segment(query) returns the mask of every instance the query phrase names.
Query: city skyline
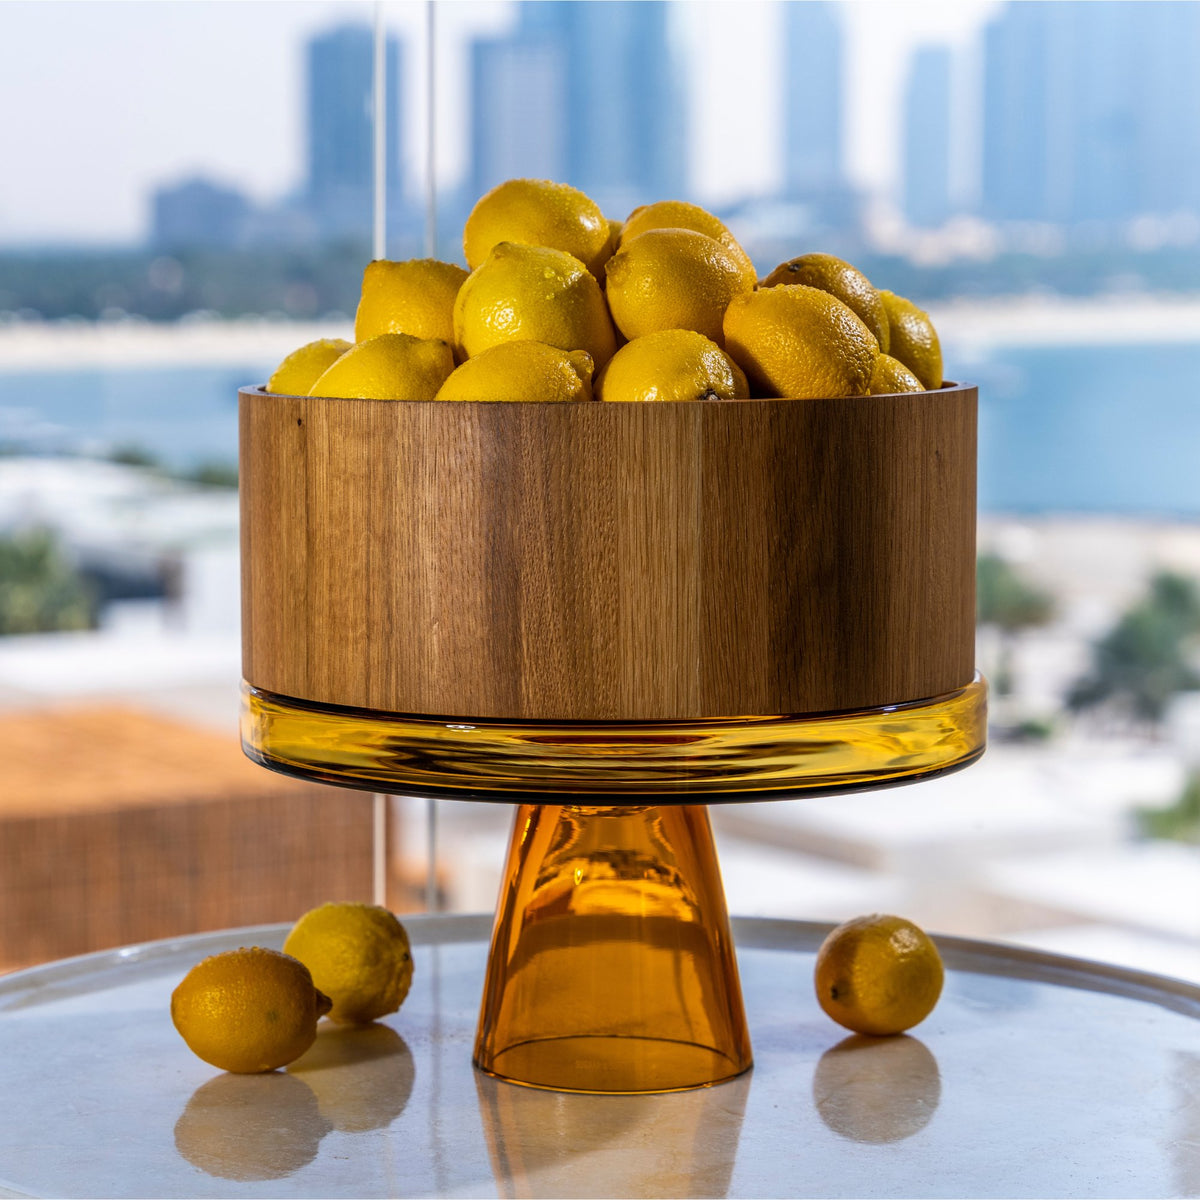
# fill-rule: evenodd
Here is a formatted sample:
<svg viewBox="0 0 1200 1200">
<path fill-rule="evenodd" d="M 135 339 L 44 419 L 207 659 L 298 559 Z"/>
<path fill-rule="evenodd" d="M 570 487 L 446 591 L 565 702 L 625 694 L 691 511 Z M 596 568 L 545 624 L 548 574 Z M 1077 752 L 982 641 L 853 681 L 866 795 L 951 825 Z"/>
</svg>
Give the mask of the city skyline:
<svg viewBox="0 0 1200 1200">
<path fill-rule="evenodd" d="M 243 190 L 259 203 L 274 202 L 300 188 L 304 175 L 301 78 L 303 40 L 349 19 L 369 23 L 375 6 L 364 3 L 245 3 L 233 6 L 212 3 L 49 5 L 16 2 L 0 5 L 0 70 L 0 100 L 29 116 L 0 130 L 0 155 L 12 170 L 0 194 L 0 243 L 132 241 L 144 231 L 150 190 L 200 176 Z M 769 110 L 787 69 L 778 40 L 784 8 L 770 3 L 679 5 L 679 40 L 684 52 L 693 194 L 715 203 L 727 203 L 781 183 L 780 118 Z M 851 177 L 871 188 L 885 184 L 898 150 L 867 105 L 900 86 L 896 51 L 936 33 L 964 45 L 997 0 L 932 1 L 894 9 L 871 0 L 837 7 L 846 27 L 848 52 L 872 80 L 871 95 L 846 104 L 846 164 Z M 516 18 L 512 4 L 438 5 L 439 186 L 446 190 L 463 177 L 467 163 L 468 98 L 459 95 L 470 39 L 505 33 Z M 426 153 L 415 104 L 423 98 L 423 5 L 384 4 L 384 21 L 413 47 L 399 104 L 406 112 L 404 169 L 411 182 Z M 133 55 L 138 68 L 114 70 L 122 55 Z M 89 179 L 84 194 L 77 189 L 81 173 Z M 83 109 L 73 99 L 87 93 Z"/>
</svg>

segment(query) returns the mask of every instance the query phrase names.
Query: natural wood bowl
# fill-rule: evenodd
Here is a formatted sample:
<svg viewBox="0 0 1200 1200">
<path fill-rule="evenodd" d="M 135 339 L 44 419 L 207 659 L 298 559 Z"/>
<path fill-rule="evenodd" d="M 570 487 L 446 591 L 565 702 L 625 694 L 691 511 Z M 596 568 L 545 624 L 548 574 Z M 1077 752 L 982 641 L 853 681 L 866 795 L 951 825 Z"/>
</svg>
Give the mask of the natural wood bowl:
<svg viewBox="0 0 1200 1200">
<path fill-rule="evenodd" d="M 666 404 L 385 402 L 271 395 L 256 387 L 240 390 L 244 678 L 253 688 L 318 706 L 487 721 L 666 722 L 872 709 L 944 696 L 974 679 L 976 388 L 951 383 L 936 391 L 850 399 L 766 400 Z"/>
</svg>

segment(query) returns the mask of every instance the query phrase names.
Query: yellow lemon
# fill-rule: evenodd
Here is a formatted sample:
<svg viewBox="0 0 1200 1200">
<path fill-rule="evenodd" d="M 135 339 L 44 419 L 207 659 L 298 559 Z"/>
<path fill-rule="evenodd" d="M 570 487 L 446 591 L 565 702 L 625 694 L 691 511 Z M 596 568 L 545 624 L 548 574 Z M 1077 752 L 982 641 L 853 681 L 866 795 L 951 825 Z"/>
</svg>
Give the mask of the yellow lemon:
<svg viewBox="0 0 1200 1200">
<path fill-rule="evenodd" d="M 820 1006 L 834 1021 L 858 1033 L 880 1036 L 900 1033 L 923 1021 L 935 1007 L 943 986 L 944 968 L 934 943 L 916 924 L 896 916 L 874 914 L 849 921 L 832 930 L 818 951 L 815 970 L 815 989 Z"/>
<path fill-rule="evenodd" d="M 831 294 L 848 306 L 859 316 L 875 336 L 882 353 L 889 351 L 889 321 L 880 295 L 865 276 L 850 264 L 832 254 L 812 253 L 797 257 L 779 265 L 762 283 L 763 287 L 800 284 L 814 287 Z"/>
<path fill-rule="evenodd" d="M 539 342 L 522 341 L 502 343 L 466 360 L 448 377 L 435 399 L 461 401 L 570 401 L 591 399 L 592 358 L 584 351 L 566 351 Z"/>
<path fill-rule="evenodd" d="M 624 336 L 630 340 L 663 330 L 686 329 L 698 332 L 723 346 L 722 318 L 733 297 L 748 294 L 753 288 L 729 252 L 715 239 L 691 229 L 652 229 L 624 242 L 607 264 L 607 300 L 613 319 Z"/>
<path fill-rule="evenodd" d="M 910 369 L 926 389 L 941 388 L 943 381 L 943 363 L 939 339 L 932 322 L 926 313 L 910 301 L 889 291 L 879 292 L 888 316 L 891 334 L 889 353 Z"/>
<path fill-rule="evenodd" d="M 617 351 L 597 380 L 596 398 L 603 401 L 630 402 L 682 401 L 748 398 L 749 390 L 744 373 L 713 341 L 691 330 L 669 330 L 650 334 L 633 340 Z"/>
<path fill-rule="evenodd" d="M 875 337 L 854 311 L 826 292 L 799 284 L 766 288 L 733 299 L 724 318 L 726 349 L 744 370 L 759 395 L 796 398 L 866 396 L 879 351 Z"/>
<path fill-rule="evenodd" d="M 581 191 L 565 184 L 533 179 L 512 179 L 493 188 L 475 204 L 464 226 L 463 242 L 466 261 L 472 270 L 481 265 L 499 242 L 513 242 L 562 250 L 580 260 L 590 272 L 598 274 L 609 251 L 609 224 L 597 205 Z"/>
<path fill-rule="evenodd" d="M 357 344 L 343 355 L 317 379 L 308 394 L 313 396 L 384 400 L 432 400 L 454 368 L 453 354 L 448 342 L 423 339 L 400 333 L 380 335 Z"/>
<path fill-rule="evenodd" d="M 207 1063 L 233 1073 L 253 1073 L 273 1070 L 299 1058 L 314 1042 L 318 1018 L 330 1009 L 330 1000 L 315 987 L 309 969 L 290 955 L 254 946 L 220 954 L 205 959 L 190 970 L 171 995 L 172 1022 L 191 1050 Z"/>
<path fill-rule="evenodd" d="M 458 293 L 454 314 L 455 339 L 461 358 L 469 358 L 491 347 L 509 341 L 537 341 L 566 350 L 585 350 L 598 368 L 608 361 L 615 349 L 615 336 L 600 285 L 580 261 L 562 250 L 503 241 L 495 246 L 484 262 L 473 271 Z"/>
<path fill-rule="evenodd" d="M 331 1000 L 330 1018 L 343 1023 L 365 1023 L 398 1010 L 409 990 L 414 970 L 407 932 L 397 918 L 388 909 L 363 903 L 338 902 L 324 904 L 301 917 L 285 940 L 285 952 L 298 958 L 312 973 L 313 979 Z"/>
<path fill-rule="evenodd" d="M 320 339 L 304 345 L 287 356 L 271 375 L 266 386 L 267 392 L 275 394 L 301 396 L 307 395 L 315 382 L 338 358 L 352 348 L 352 343 L 342 339 Z"/>
<path fill-rule="evenodd" d="M 716 216 L 699 206 L 684 201 L 668 200 L 638 207 L 631 213 L 620 233 L 620 242 L 626 242 L 652 229 L 671 228 L 687 229 L 707 235 L 720 243 L 741 270 L 751 289 L 757 284 L 757 273 L 752 260 L 729 230 Z"/>
<path fill-rule="evenodd" d="M 355 339 L 360 342 L 385 333 L 405 333 L 419 338 L 453 342 L 453 305 L 460 287 L 469 273 L 457 265 L 432 259 L 417 259 L 403 261 L 376 260 L 369 263 L 364 271 L 360 300 L 355 321 Z"/>
<path fill-rule="evenodd" d="M 870 379 L 869 394 L 874 395 L 914 392 L 926 390 L 914 373 L 892 356 L 881 353 L 878 358 L 875 369 Z"/>
</svg>

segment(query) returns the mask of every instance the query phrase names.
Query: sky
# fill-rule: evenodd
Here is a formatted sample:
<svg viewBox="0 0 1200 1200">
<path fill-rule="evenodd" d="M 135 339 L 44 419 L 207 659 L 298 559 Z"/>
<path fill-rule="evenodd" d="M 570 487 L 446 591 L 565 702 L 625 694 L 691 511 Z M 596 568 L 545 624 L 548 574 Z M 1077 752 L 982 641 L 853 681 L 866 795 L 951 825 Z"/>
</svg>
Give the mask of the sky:
<svg viewBox="0 0 1200 1200">
<path fill-rule="evenodd" d="M 148 225 L 148 194 L 154 186 L 199 173 L 234 184 L 261 200 L 277 199 L 296 186 L 304 173 L 302 43 L 313 33 L 345 20 L 374 21 L 375 3 L 360 0 L 0 0 L 0 138 L 0 243 L 139 240 Z M 779 88 L 787 67 L 778 53 L 781 6 L 768 0 L 681 0 L 674 16 L 692 113 L 689 130 L 693 190 L 701 200 L 717 205 L 768 189 L 781 178 Z M 919 44 L 933 40 L 970 50 L 999 0 L 848 0 L 840 4 L 847 34 L 847 155 L 851 178 L 869 189 L 885 191 L 896 181 L 901 95 L 908 54 Z M 468 133 L 464 83 L 469 39 L 507 29 L 515 14 L 507 0 L 437 0 L 435 20 L 437 35 L 437 174 L 443 187 L 462 177 Z M 413 194 L 421 194 L 424 158 L 426 0 L 383 0 L 383 22 L 408 40 L 404 72 L 405 152 Z"/>
</svg>

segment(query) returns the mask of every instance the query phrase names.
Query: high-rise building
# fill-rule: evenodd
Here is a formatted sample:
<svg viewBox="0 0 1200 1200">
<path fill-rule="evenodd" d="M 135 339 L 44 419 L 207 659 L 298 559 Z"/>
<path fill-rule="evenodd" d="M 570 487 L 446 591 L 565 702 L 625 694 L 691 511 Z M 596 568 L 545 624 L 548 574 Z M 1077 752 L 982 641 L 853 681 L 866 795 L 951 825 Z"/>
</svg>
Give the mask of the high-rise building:
<svg viewBox="0 0 1200 1200">
<path fill-rule="evenodd" d="M 1112 223 L 1145 214 L 1165 214 L 1200 207 L 1200 83 L 1193 65 L 1200 55 L 1200 5 L 1121 0 L 1100 4 L 1072 1 L 1052 4 L 1008 3 L 986 29 L 984 41 L 984 104 L 981 212 L 997 220 Z"/>
<path fill-rule="evenodd" d="M 911 58 L 903 102 L 903 209 L 908 222 L 916 227 L 933 228 L 941 225 L 950 217 L 951 53 L 946 46 L 925 46 L 917 49 Z"/>
<path fill-rule="evenodd" d="M 686 136 L 685 103 L 669 29 L 669 6 L 661 0 L 612 0 L 605 4 L 572 3 L 567 0 L 523 0 L 515 28 L 506 35 L 477 42 L 472 49 L 472 190 L 475 197 L 509 177 L 549 177 L 584 189 L 607 211 L 622 217 L 635 204 L 680 194 L 685 190 Z"/>
<path fill-rule="evenodd" d="M 184 249 L 233 249 L 247 238 L 252 207 L 246 196 L 235 190 L 202 178 L 193 178 L 177 184 L 160 187 L 153 192 L 151 203 L 151 242 L 158 249 L 174 251 Z"/>
<path fill-rule="evenodd" d="M 823 194 L 843 187 L 843 44 L 841 23 L 834 4 L 814 1 L 785 5 L 784 64 L 785 193 L 797 199 Z"/>
<path fill-rule="evenodd" d="M 311 39 L 307 47 L 307 131 L 308 147 L 307 202 L 319 232 L 327 236 L 369 237 L 373 222 L 374 166 L 373 98 L 374 40 L 370 27 L 347 24 Z M 388 36 L 385 48 L 387 136 L 385 152 L 385 177 L 391 208 L 399 201 L 401 181 L 400 164 L 401 117 L 400 106 L 400 47 L 397 38 Z"/>
</svg>

